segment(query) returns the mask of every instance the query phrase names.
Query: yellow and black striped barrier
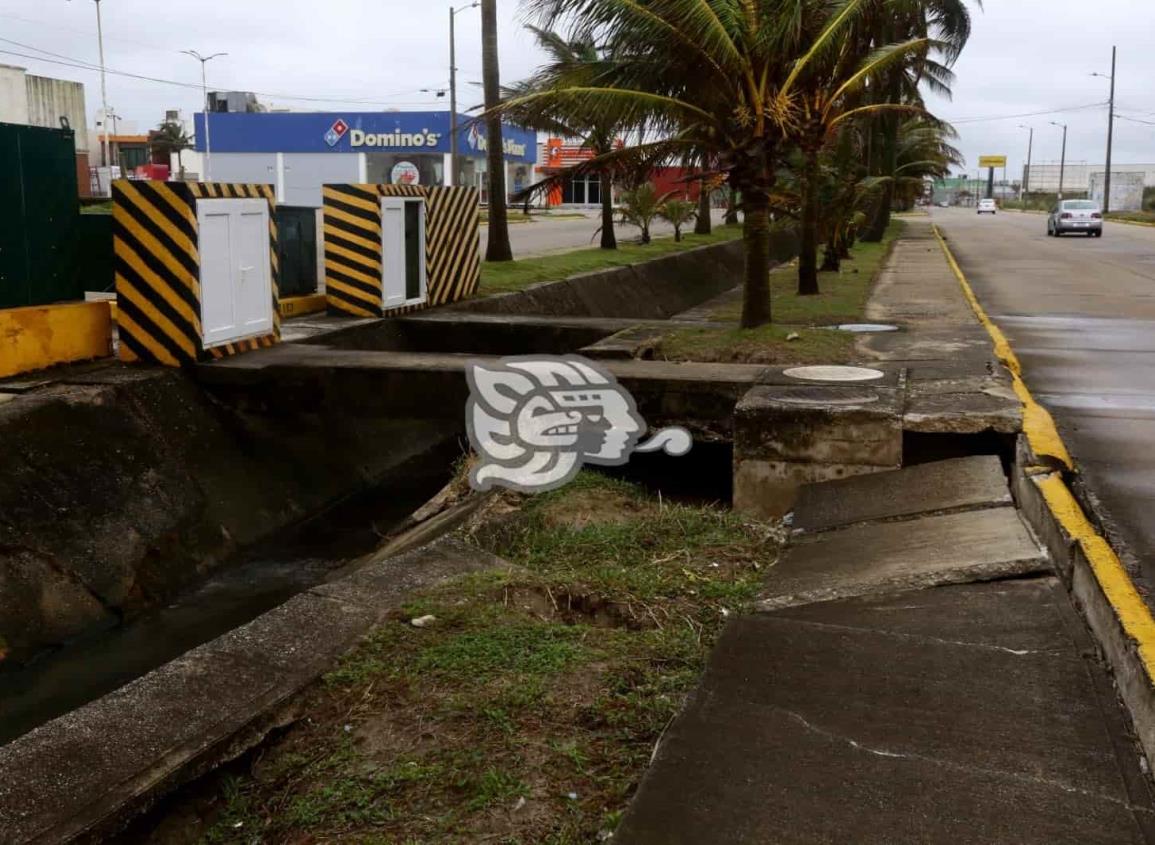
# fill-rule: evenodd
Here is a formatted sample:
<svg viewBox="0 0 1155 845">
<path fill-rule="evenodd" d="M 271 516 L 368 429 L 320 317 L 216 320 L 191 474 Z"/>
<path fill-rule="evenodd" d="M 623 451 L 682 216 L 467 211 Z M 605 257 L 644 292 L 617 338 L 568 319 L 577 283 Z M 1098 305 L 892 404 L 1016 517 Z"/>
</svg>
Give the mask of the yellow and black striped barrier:
<svg viewBox="0 0 1155 845">
<path fill-rule="evenodd" d="M 120 180 L 113 183 L 114 250 L 120 359 L 178 366 L 273 345 L 280 338 L 279 275 L 275 218 L 275 195 L 272 186 L 213 183 L 188 183 Z M 273 332 L 206 349 L 203 339 L 200 278 L 201 268 L 197 203 L 203 199 L 263 199 L 269 203 L 269 234 Z"/>
<path fill-rule="evenodd" d="M 394 315 L 461 300 L 476 293 L 480 278 L 480 258 L 478 245 L 479 215 L 479 193 L 475 188 L 386 185 L 326 185 L 323 190 L 323 224 L 327 300 L 330 311 L 363 317 Z M 386 309 L 383 290 L 382 197 L 424 197 L 426 220 L 425 252 L 427 288 L 425 302 Z"/>
</svg>

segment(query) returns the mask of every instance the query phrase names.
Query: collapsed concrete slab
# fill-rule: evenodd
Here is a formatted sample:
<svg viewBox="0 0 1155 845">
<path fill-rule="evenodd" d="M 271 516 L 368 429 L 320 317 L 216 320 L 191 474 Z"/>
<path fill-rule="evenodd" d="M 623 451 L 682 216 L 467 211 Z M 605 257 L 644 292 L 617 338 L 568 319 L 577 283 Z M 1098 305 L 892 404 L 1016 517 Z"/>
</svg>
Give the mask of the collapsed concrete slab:
<svg viewBox="0 0 1155 845">
<path fill-rule="evenodd" d="M 867 475 L 806 486 L 801 489 L 794 511 L 793 528 L 803 531 L 822 531 L 864 522 L 895 519 L 928 513 L 1009 505 L 1011 497 L 999 458 L 992 456 L 972 456 L 909 467 L 897 472 Z"/>
<path fill-rule="evenodd" d="M 826 533 L 801 536 L 768 574 L 760 608 L 769 609 L 866 594 L 874 592 L 1005 578 L 1051 571 L 1046 555 L 1028 531 L 1013 506 L 925 517 L 912 520 L 860 525 Z"/>
<path fill-rule="evenodd" d="M 740 618 L 729 624 L 713 654 L 703 684 L 667 732 L 634 801 L 613 838 L 622 845 L 734 845 L 738 843 L 989 843 L 1097 845 L 1152 842 L 1155 808 L 1107 673 L 1094 657 L 1081 622 L 1056 578 L 957 586 L 827 603 Z"/>
</svg>

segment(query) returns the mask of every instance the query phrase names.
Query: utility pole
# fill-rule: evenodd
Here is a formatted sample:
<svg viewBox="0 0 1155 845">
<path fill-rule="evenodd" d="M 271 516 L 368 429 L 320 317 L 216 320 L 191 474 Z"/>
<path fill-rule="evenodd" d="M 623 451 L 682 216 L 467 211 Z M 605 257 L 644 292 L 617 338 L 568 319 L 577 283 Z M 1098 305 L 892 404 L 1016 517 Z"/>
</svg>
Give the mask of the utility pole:
<svg viewBox="0 0 1155 845">
<path fill-rule="evenodd" d="M 1104 182 L 1104 197 L 1102 205 L 1102 210 L 1105 217 L 1110 210 L 1112 157 L 1113 137 L 1113 127 L 1115 112 L 1116 63 L 1117 47 L 1113 46 L 1110 79 L 1109 113 L 1106 162 L 1106 170 Z M 1103 74 L 1095 73 L 1091 75 L 1106 78 Z"/>
<path fill-rule="evenodd" d="M 109 168 L 109 188 L 111 192 L 112 177 L 110 143 L 108 125 L 108 113 L 105 58 L 104 54 L 101 9 L 100 4 L 102 0 L 95 0 L 96 10 L 101 88 L 103 140 L 102 145 L 103 152 L 102 157 L 104 165 Z"/>
<path fill-rule="evenodd" d="M 1033 147 L 1033 127 L 1020 124 L 1019 128 L 1025 128 L 1029 130 L 1029 138 L 1027 164 L 1020 190 L 1020 201 L 1025 202 L 1027 193 L 1029 192 L 1029 184 Z"/>
<path fill-rule="evenodd" d="M 210 181 L 211 160 L 210 107 L 208 96 L 206 68 L 207 62 L 215 58 L 229 55 L 224 52 L 212 54 L 206 57 L 193 50 L 185 50 L 181 53 L 189 55 L 201 63 L 202 75 L 202 89 L 204 104 L 205 152 L 205 172 L 202 177 L 204 181 Z"/>
<path fill-rule="evenodd" d="M 1063 135 L 1058 194 L 1058 199 L 1063 200 L 1063 193 L 1065 170 L 1065 160 L 1067 141 L 1068 125 L 1051 121 L 1051 124 L 1063 128 Z"/>
<path fill-rule="evenodd" d="M 458 127 L 457 120 L 456 73 L 455 22 L 455 14 L 470 8 L 475 8 L 479 6 L 478 1 L 458 8 L 449 7 L 450 72 L 450 122 L 451 156 L 451 175 L 445 180 L 447 185 L 456 186 L 460 175 Z"/>
</svg>

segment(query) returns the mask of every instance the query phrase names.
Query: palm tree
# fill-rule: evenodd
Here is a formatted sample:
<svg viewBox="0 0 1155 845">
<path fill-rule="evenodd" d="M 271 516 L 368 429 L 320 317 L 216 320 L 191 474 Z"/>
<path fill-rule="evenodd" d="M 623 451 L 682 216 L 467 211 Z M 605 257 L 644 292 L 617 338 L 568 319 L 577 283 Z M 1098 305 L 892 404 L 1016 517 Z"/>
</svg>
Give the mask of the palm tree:
<svg viewBox="0 0 1155 845">
<path fill-rule="evenodd" d="M 874 7 L 867 16 L 880 22 L 877 31 L 860 33 L 859 38 L 868 39 L 883 35 L 882 44 L 919 36 L 932 39 L 939 47 L 941 62 L 929 55 L 918 62 L 888 68 L 871 82 L 875 102 L 911 102 L 921 104 L 920 86 L 949 97 L 951 76 L 949 68 L 957 59 L 969 38 L 972 24 L 966 0 L 869 0 Z M 898 137 L 903 118 L 899 113 L 881 116 L 870 141 L 870 166 L 872 175 L 893 178 L 897 164 Z M 877 242 L 881 240 L 889 224 L 894 195 L 894 182 L 883 182 L 862 240 Z M 974 0 L 974 5 L 981 10 L 982 0 Z"/>
<path fill-rule="evenodd" d="M 591 31 L 579 29 L 567 37 L 555 31 L 534 26 L 527 26 L 535 35 L 541 48 L 550 59 L 550 64 L 539 69 L 532 78 L 505 89 L 507 99 L 515 100 L 537 92 L 547 91 L 561 84 L 578 84 L 589 79 L 596 70 L 602 56 Z M 541 101 L 532 101 L 525 109 L 506 111 L 516 122 L 529 128 L 553 133 L 562 137 L 580 139 L 582 147 L 599 156 L 613 151 L 618 127 L 608 123 L 602 112 L 580 109 L 569 103 L 567 108 L 553 109 Z M 600 248 L 613 250 L 617 248 L 614 222 L 613 189 L 614 173 L 610 167 L 598 171 L 601 207 Z"/>
<path fill-rule="evenodd" d="M 651 241 L 650 228 L 654 219 L 660 215 L 663 206 L 669 198 L 669 194 L 659 196 L 653 184 L 646 181 L 629 190 L 623 192 L 619 211 L 623 223 L 627 223 L 638 227 L 641 231 L 640 243 L 648 245 Z"/>
<path fill-rule="evenodd" d="M 178 171 L 183 176 L 184 169 L 181 156 L 182 150 L 192 148 L 192 139 L 186 132 L 182 124 L 175 121 L 164 121 L 154 130 L 150 134 L 149 143 L 151 148 L 156 151 L 160 151 L 170 155 L 175 152 L 178 158 Z"/>
<path fill-rule="evenodd" d="M 530 7 L 551 25 L 565 18 L 598 32 L 607 52 L 588 83 L 566 84 L 512 102 L 513 108 L 537 101 L 559 107 L 575 106 L 604 113 L 615 125 L 646 126 L 652 140 L 625 150 L 610 152 L 573 169 L 577 172 L 626 163 L 633 166 L 677 158 L 686 161 L 709 157 L 741 196 L 744 213 L 745 278 L 741 326 L 750 328 L 769 321 L 770 222 L 769 205 L 778 160 L 797 116 L 798 83 L 808 64 L 843 37 L 867 0 L 743 0 L 665 0 L 653 3 L 630 0 L 529 0 Z"/>
<path fill-rule="evenodd" d="M 488 206 L 488 238 L 486 256 L 486 261 L 509 261 L 513 259 L 508 226 L 505 177 L 504 167 L 505 163 L 501 115 L 494 111 L 501 98 L 496 10 L 496 0 L 481 0 L 483 85 L 486 111 Z"/>
<path fill-rule="evenodd" d="M 700 214 L 700 209 L 695 208 L 695 203 L 682 199 L 668 198 L 658 207 L 658 215 L 674 226 L 674 239 L 676 243 L 682 241 L 682 227 Z"/>
<path fill-rule="evenodd" d="M 919 110 L 920 106 L 897 103 L 861 103 L 869 81 L 893 66 L 925 53 L 930 46 L 925 38 L 913 39 L 900 44 L 890 45 L 861 56 L 855 51 L 862 45 L 857 39 L 847 38 L 837 47 L 811 63 L 803 73 L 802 92 L 798 99 L 799 118 L 793 127 L 792 135 L 802 154 L 800 177 L 801 209 L 798 295 L 818 294 L 818 253 L 820 221 L 820 193 L 824 187 L 820 171 L 820 154 L 845 121 L 864 118 L 883 112 Z"/>
</svg>

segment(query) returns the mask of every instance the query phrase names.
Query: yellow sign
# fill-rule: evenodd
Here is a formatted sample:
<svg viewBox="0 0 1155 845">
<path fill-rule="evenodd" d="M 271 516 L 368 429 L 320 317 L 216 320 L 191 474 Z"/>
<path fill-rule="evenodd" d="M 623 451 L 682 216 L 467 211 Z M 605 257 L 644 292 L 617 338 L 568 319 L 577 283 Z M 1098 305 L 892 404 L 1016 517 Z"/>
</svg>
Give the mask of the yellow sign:
<svg viewBox="0 0 1155 845">
<path fill-rule="evenodd" d="M 979 160 L 979 168 L 1005 168 L 1007 163 L 1007 157 L 1004 155 L 1000 156 L 981 156 Z"/>
</svg>

